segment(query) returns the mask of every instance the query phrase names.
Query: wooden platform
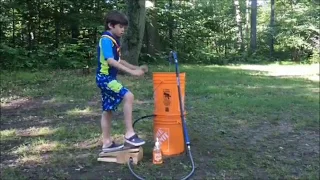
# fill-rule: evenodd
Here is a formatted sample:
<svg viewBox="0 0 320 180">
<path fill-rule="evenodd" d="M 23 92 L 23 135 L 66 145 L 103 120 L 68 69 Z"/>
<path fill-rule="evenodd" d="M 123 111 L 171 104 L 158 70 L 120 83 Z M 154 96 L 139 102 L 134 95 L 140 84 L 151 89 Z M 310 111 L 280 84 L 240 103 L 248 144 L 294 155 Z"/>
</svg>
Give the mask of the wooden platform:
<svg viewBox="0 0 320 180">
<path fill-rule="evenodd" d="M 112 162 L 121 164 L 125 164 L 128 163 L 130 156 L 133 160 L 133 163 L 136 164 L 143 158 L 143 149 L 142 147 L 138 147 L 140 148 L 129 149 L 113 152 L 105 153 L 101 152 L 99 155 L 99 158 L 96 160 L 103 162 Z"/>
</svg>

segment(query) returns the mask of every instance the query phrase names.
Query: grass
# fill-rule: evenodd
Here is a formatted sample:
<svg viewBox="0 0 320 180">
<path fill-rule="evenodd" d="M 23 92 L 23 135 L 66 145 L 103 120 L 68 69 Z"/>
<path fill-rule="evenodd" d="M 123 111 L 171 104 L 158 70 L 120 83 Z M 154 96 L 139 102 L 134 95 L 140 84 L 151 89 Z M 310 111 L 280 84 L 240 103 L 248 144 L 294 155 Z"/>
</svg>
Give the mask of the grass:
<svg viewBox="0 0 320 180">
<path fill-rule="evenodd" d="M 188 127 L 196 169 L 192 179 L 319 179 L 319 82 L 312 78 L 320 72 L 298 73 L 297 69 L 315 69 L 311 66 L 295 67 L 296 74 L 289 70 L 288 77 L 281 68 L 292 68 L 292 66 L 193 66 L 183 65 L 180 70 L 187 73 L 186 86 L 186 103 Z M 100 146 L 100 96 L 95 84 L 94 73 L 85 76 L 73 71 L 41 71 L 37 72 L 2 72 L 1 80 L 1 179 L 133 179 L 126 165 L 102 163 L 96 161 Z M 179 179 L 187 174 L 191 167 L 187 156 L 180 156 L 166 159 L 164 164 L 160 166 L 152 165 L 153 125 L 151 120 L 146 120 L 137 124 L 136 129 L 148 142 L 144 147 L 144 160 L 133 169 L 140 175 L 149 179 Z M 134 119 L 153 113 L 153 93 L 152 74 L 150 73 L 140 79 L 121 75 L 120 80 L 135 93 Z M 124 130 L 122 108 L 120 107 L 113 122 L 113 135 L 116 140 L 121 141 Z M 151 66 L 151 71 L 169 71 L 165 66 Z"/>
</svg>

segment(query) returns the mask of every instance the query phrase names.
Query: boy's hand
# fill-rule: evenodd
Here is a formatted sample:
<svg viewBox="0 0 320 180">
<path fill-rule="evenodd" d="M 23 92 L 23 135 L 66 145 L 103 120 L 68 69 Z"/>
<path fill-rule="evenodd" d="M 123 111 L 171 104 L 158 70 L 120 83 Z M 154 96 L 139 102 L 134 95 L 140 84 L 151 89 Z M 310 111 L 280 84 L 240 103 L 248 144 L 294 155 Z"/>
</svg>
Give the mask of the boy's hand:
<svg viewBox="0 0 320 180">
<path fill-rule="evenodd" d="M 137 70 L 133 70 L 131 74 L 135 76 L 142 76 L 144 73 L 145 72 L 141 69 L 135 69 Z"/>
<path fill-rule="evenodd" d="M 142 65 L 141 67 L 140 65 L 140 69 L 142 69 L 145 73 L 148 72 L 148 67 L 146 65 Z"/>
</svg>

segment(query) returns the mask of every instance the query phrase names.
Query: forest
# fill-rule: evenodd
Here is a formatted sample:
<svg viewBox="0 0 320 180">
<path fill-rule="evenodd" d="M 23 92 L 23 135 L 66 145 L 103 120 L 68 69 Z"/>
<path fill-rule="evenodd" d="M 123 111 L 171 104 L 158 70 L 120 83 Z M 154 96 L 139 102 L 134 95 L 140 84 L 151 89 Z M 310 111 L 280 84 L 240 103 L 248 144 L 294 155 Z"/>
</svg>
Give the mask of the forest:
<svg viewBox="0 0 320 180">
<path fill-rule="evenodd" d="M 320 18 L 319 14 L 320 8 L 319 1 L 315 0 L 210 0 L 96 0 L 89 1 L 79 0 L 69 1 L 65 0 L 2 0 L 1 5 L 1 27 L 0 32 L 1 42 L 0 46 L 1 64 L 1 69 L 41 69 L 45 68 L 56 69 L 74 69 L 86 67 L 94 67 L 96 63 L 96 50 L 97 42 L 104 29 L 103 22 L 105 14 L 112 10 L 118 10 L 125 13 L 129 19 L 129 25 L 126 35 L 122 40 L 123 57 L 133 64 L 147 63 L 152 64 L 162 63 L 167 57 L 170 50 L 174 50 L 178 52 L 181 63 L 194 64 L 213 64 L 224 65 L 232 63 L 265 63 L 274 62 L 315 63 L 319 62 L 320 36 L 319 26 Z"/>
<path fill-rule="evenodd" d="M 320 107 L 319 101 L 320 25 L 320 0 L 314 0 L 90 0 L 1 0 L 0 38 L 1 98 L 0 141 L 0 180 L 24 180 L 35 179 L 61 180 L 132 179 L 138 176 L 148 179 L 250 179 L 319 179 Z M 96 73 L 98 42 L 104 30 L 104 17 L 112 10 L 122 11 L 128 17 L 128 26 L 121 40 L 121 58 L 134 65 L 131 72 L 118 74 L 115 81 L 99 82 L 100 75 Z M 138 148 L 113 152 L 117 157 L 105 162 L 99 161 L 100 153 L 106 147 L 103 136 L 106 125 L 111 127 L 112 140 L 117 143 L 128 142 L 124 139 L 131 118 L 134 131 L 147 142 Z M 102 121 L 105 114 L 103 106 L 113 101 L 119 102 L 123 94 L 124 101 L 112 115 L 112 121 Z M 159 153 L 164 149 L 177 152 L 172 156 L 163 156 L 162 163 L 158 164 L 153 161 L 155 156 L 154 149 Z M 168 62 L 170 51 L 176 51 L 179 63 L 175 66 Z M 105 100 L 104 89 L 117 91 L 116 95 Z M 156 149 L 156 140 L 159 135 L 161 149 Z M 132 158 L 141 158 L 136 165 L 132 165 Z M 165 112 L 157 113 L 155 107 L 161 107 Z M 145 71 L 140 77 L 135 71 L 142 71 L 142 66 Z M 125 86 L 132 94 L 124 95 Z M 178 66 L 182 76 L 176 77 Z M 181 86 L 182 94 L 174 90 Z M 182 119 L 182 111 L 187 111 Z M 179 107 L 180 111 L 171 112 Z"/>
</svg>

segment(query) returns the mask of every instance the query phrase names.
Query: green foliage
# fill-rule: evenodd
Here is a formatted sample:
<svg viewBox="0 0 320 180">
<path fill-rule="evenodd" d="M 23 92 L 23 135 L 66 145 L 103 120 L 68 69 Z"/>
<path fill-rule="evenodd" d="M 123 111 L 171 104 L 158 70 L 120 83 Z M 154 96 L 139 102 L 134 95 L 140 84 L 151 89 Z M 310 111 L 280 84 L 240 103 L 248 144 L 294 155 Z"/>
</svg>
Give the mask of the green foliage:
<svg viewBox="0 0 320 180">
<path fill-rule="evenodd" d="M 241 50 L 237 49 L 237 25 L 235 20 L 234 1 L 230 0 L 219 1 L 199 0 L 190 2 L 182 1 L 174 1 L 170 8 L 168 1 L 161 1 L 156 4 L 157 18 L 158 25 L 160 25 L 158 30 L 162 37 L 164 49 L 169 50 L 171 42 L 174 49 L 178 51 L 182 61 L 188 63 L 197 63 L 224 64 L 234 62 L 252 62 L 256 63 L 277 60 L 283 60 L 315 62 L 320 53 L 315 50 L 320 47 L 319 42 L 320 35 L 319 30 L 319 7 L 315 1 L 301 1 L 295 4 L 285 1 L 277 1 L 276 8 L 276 26 L 273 30 L 269 27 L 270 19 L 270 5 L 268 0 L 266 4 L 261 4 L 258 8 L 257 43 L 258 50 L 251 55 L 248 55 L 248 48 Z M 244 46 L 246 46 L 250 40 L 245 37 L 246 29 L 246 8 L 245 1 L 240 1 L 241 20 Z M 270 37 L 272 32 L 274 32 L 275 44 L 275 51 L 270 59 Z M 173 27 L 170 27 L 170 16 L 173 17 Z M 170 28 L 173 30 L 173 39 L 170 39 Z M 149 13 L 148 16 L 153 17 L 153 14 Z M 150 59 L 150 55 L 144 57 Z"/>
<path fill-rule="evenodd" d="M 95 62 L 94 54 L 95 54 L 97 38 L 103 24 L 103 16 L 106 11 L 114 6 L 115 2 L 111 1 L 107 4 L 102 0 L 92 2 L 80 1 L 35 1 L 21 2 L 18 0 L 6 1 L 2 1 L 3 7 L 6 11 L 2 11 L 1 26 L 1 42 L 0 51 L 2 59 L 1 64 L 1 68 L 6 69 L 37 68 L 81 68 L 85 66 L 92 66 Z"/>
<path fill-rule="evenodd" d="M 188 3 L 177 3 L 172 5 L 171 9 L 169 9 L 168 4 L 161 2 L 164 4 L 157 4 L 158 8 L 158 21 L 161 25 L 159 28 L 159 33 L 162 34 L 165 41 L 166 49 L 170 49 L 170 43 L 172 43 L 175 50 L 179 52 L 180 58 L 182 62 L 193 63 L 212 63 L 221 64 L 235 54 L 231 52 L 231 48 L 235 42 L 234 41 L 234 26 L 232 10 L 232 1 L 215 2 L 209 1 L 198 1 L 194 4 Z M 168 35 L 169 29 L 168 22 L 170 22 L 170 17 L 173 17 L 173 40 Z M 214 10 L 221 8 L 218 12 Z"/>
<path fill-rule="evenodd" d="M 0 64 L 2 68 L 7 69 L 13 69 L 48 68 L 61 69 L 68 68 L 72 69 L 77 68 L 81 68 L 87 66 L 92 66 L 94 63 L 94 55 L 87 49 L 90 48 L 83 43 L 78 43 L 76 44 L 64 44 L 57 48 L 52 50 L 46 46 L 41 46 L 36 50 L 28 51 L 21 47 L 15 48 L 10 47 L 5 44 L 1 44 L 0 53 L 1 57 L 5 57 Z"/>
<path fill-rule="evenodd" d="M 315 63 L 320 63 L 320 55 L 319 51 L 314 51 L 308 60 L 308 63 L 312 64 Z"/>
<path fill-rule="evenodd" d="M 319 27 L 320 29 L 319 23 L 320 19 L 318 13 L 320 9 L 318 4 L 314 1 L 284 1 L 277 1 L 276 6 L 276 28 L 274 29 L 276 42 L 275 45 L 276 54 L 279 58 L 286 59 L 290 59 L 293 61 L 297 61 L 306 60 L 312 62 L 316 62 L 316 57 L 319 57 L 319 49 L 320 45 L 319 42 L 320 34 Z M 270 11 L 267 9 L 262 9 L 261 18 L 265 22 L 269 21 L 268 15 Z M 269 35 L 271 31 L 270 28 L 267 32 L 262 32 L 266 29 L 260 29 L 262 30 L 261 34 Z M 261 39 L 265 39 L 263 36 Z"/>
<path fill-rule="evenodd" d="M 183 0 L 176 1 L 170 0 L 157 1 L 153 9 L 147 9 L 147 20 L 153 27 L 158 39 L 147 42 L 146 37 L 140 54 L 140 63 L 159 63 L 158 59 L 165 59 L 170 50 L 174 49 L 179 53 L 180 61 L 184 63 L 211 64 L 223 64 L 239 62 L 252 62 L 257 63 L 265 61 L 286 60 L 297 62 L 303 61 L 308 63 L 319 62 L 320 34 L 319 18 L 320 4 L 315 1 L 290 1 L 286 0 L 276 1 L 275 10 L 275 28 L 270 28 L 270 5 L 268 1 L 258 7 L 257 28 L 257 50 L 252 54 L 248 52 L 248 45 L 250 41 L 250 32 L 245 31 L 247 26 L 250 31 L 250 24 L 247 24 L 246 7 L 245 1 L 239 1 L 240 5 L 243 50 L 238 48 L 238 27 L 235 16 L 234 0 L 224 0 L 220 1 L 204 0 L 189 1 Z M 19 0 L 6 0 L 1 2 L 0 36 L 1 40 L 0 53 L 2 59 L 0 63 L 2 69 L 39 68 L 81 68 L 85 66 L 93 66 L 96 62 L 95 57 L 97 41 L 103 29 L 103 20 L 105 13 L 112 9 L 116 9 L 123 12 L 126 7 L 124 1 L 107 0 L 85 1 L 81 0 L 71 1 L 40 1 L 32 0 L 27 2 Z M 270 55 L 270 38 L 273 33 L 274 39 L 274 52 Z M 155 53 L 150 53 L 147 47 L 152 47 L 158 44 L 159 48 Z"/>
</svg>

